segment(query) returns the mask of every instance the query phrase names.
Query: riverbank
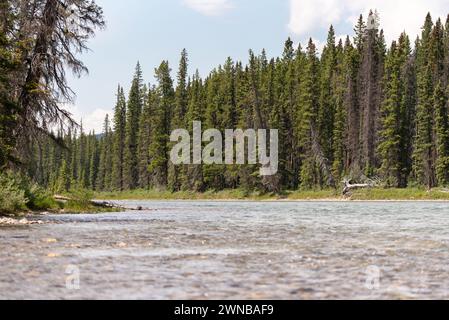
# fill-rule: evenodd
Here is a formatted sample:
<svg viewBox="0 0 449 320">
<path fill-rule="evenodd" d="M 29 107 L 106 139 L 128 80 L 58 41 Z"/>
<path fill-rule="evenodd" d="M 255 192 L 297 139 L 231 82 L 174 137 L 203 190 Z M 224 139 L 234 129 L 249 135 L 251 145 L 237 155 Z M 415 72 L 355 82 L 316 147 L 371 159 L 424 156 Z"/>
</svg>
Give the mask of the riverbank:
<svg viewBox="0 0 449 320">
<path fill-rule="evenodd" d="M 97 202 L 93 202 L 89 199 L 100 199 L 108 201 L 121 200 L 160 200 L 211 201 L 263 201 L 267 202 L 274 201 L 296 201 L 300 202 L 315 201 L 343 201 L 347 202 L 366 201 L 388 202 L 391 201 L 449 201 L 449 190 L 443 189 L 436 189 L 429 191 L 417 188 L 399 189 L 391 189 L 373 188 L 353 191 L 350 196 L 343 196 L 339 190 L 295 191 L 287 191 L 280 194 L 266 194 L 258 192 L 248 192 L 240 189 L 202 192 L 204 193 L 186 191 L 173 193 L 167 191 L 145 190 L 138 190 L 119 192 L 103 192 L 99 193 L 85 192 L 80 196 L 80 192 L 70 195 L 76 199 L 63 202 L 52 199 L 47 201 L 50 205 L 36 209 L 28 207 L 18 207 L 17 209 L 3 212 L 0 209 L 0 216 L 13 217 L 24 217 L 30 213 L 36 213 L 45 211 L 53 214 L 64 213 L 72 214 L 89 213 L 100 213 L 121 211 L 123 209 L 110 206 L 108 203 Z"/>
<path fill-rule="evenodd" d="M 339 190 L 299 191 L 287 191 L 280 194 L 269 194 L 257 192 L 247 192 L 241 189 L 217 191 L 208 191 L 203 193 L 186 191 L 172 193 L 167 191 L 145 190 L 138 190 L 119 192 L 103 192 L 94 194 L 95 199 L 114 200 L 190 200 L 225 201 L 229 200 L 254 201 L 449 201 L 449 190 L 441 189 L 428 190 L 416 188 L 400 189 L 391 189 L 374 188 L 354 191 L 350 196 L 343 196 Z"/>
<path fill-rule="evenodd" d="M 99 203 L 91 201 L 93 197 L 93 192 L 83 189 L 73 190 L 61 196 L 56 196 L 53 191 L 44 188 L 38 185 L 25 176 L 9 171 L 5 173 L 0 173 L 0 218 L 5 217 L 11 217 L 18 218 L 23 217 L 30 213 L 48 212 L 53 213 L 89 213 L 109 212 L 121 210 L 106 203 Z"/>
</svg>

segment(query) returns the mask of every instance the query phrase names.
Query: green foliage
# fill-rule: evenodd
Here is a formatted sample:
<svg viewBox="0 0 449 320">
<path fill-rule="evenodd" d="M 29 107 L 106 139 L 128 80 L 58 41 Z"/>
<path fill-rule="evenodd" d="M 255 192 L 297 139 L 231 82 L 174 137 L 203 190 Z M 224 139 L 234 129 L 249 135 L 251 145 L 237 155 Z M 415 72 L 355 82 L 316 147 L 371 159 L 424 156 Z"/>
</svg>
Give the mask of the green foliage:
<svg viewBox="0 0 449 320">
<path fill-rule="evenodd" d="M 14 173 L 12 171 L 8 171 L 0 174 L 0 213 L 13 213 L 30 210 L 47 210 L 56 209 L 58 206 L 49 192 L 31 181 L 30 179 L 20 174 Z"/>
<path fill-rule="evenodd" d="M 89 190 L 85 189 L 76 189 L 70 191 L 69 196 L 70 199 L 67 203 L 65 207 L 66 210 L 80 209 L 85 208 L 90 208 L 92 205 L 91 201 L 93 197 L 93 192 Z"/>
<path fill-rule="evenodd" d="M 6 173 L 0 174 L 0 214 L 7 214 L 14 213 L 18 211 L 22 211 L 27 210 L 27 206 L 28 200 L 26 197 L 25 192 L 21 187 L 21 180 L 18 181 L 10 171 Z"/>
<path fill-rule="evenodd" d="M 125 150 L 126 128 L 126 99 L 124 93 L 123 88 L 119 86 L 117 93 L 117 101 L 116 106 L 114 112 L 114 126 L 113 147 L 112 152 L 113 152 L 111 180 L 111 185 L 112 189 L 117 190 L 123 190 L 124 186 L 124 158 Z"/>
<path fill-rule="evenodd" d="M 325 190 L 336 187 L 345 176 L 355 181 L 365 176 L 381 178 L 386 186 L 403 188 L 411 186 L 432 188 L 449 185 L 449 134 L 448 97 L 444 89 L 449 83 L 449 18 L 446 26 L 427 15 L 421 36 L 412 50 L 408 36 L 404 33 L 387 49 L 382 31 L 367 27 L 362 15 L 355 28 L 356 35 L 352 44 L 350 39 L 336 43 L 335 30 L 330 28 L 326 45 L 320 55 L 311 39 L 304 51 L 300 44 L 296 50 L 291 39 L 285 41 L 282 56 L 270 59 L 264 49 L 260 54 L 250 50 L 247 63 L 228 58 L 202 79 L 198 71 L 189 78 L 187 50 L 182 50 L 175 89 L 168 62 L 163 61 L 155 71 L 156 83 L 152 86 L 143 85 L 141 66 L 137 65 L 127 100 L 123 88 L 119 86 L 112 124 L 106 118 L 102 136 L 84 133 L 82 127 L 68 132 L 56 132 L 68 148 L 62 149 L 49 139 L 33 146 L 27 169 L 33 180 L 55 192 L 64 193 L 72 189 L 94 189 L 99 192 L 106 191 L 152 190 L 169 191 L 181 196 L 183 192 L 217 191 L 233 189 L 254 192 L 283 194 L 284 190 L 301 190 L 303 195 L 310 190 Z M 169 160 L 169 151 L 174 144 L 168 140 L 173 129 L 186 129 L 192 134 L 193 121 L 201 121 L 204 129 L 279 129 L 279 172 L 273 176 L 260 178 L 258 165 L 173 165 Z M 9 130 L 7 118 L 0 118 L 0 136 Z M 3 141 L 0 158 L 11 153 Z"/>
<path fill-rule="evenodd" d="M 0 29 L 0 170 L 4 168 L 10 161 L 16 160 L 14 156 L 14 150 L 16 141 L 12 133 L 17 123 L 17 106 L 11 96 L 11 87 L 10 82 L 13 71 L 15 70 L 17 66 L 10 48 L 10 44 L 2 27 Z"/>
<path fill-rule="evenodd" d="M 426 186 L 430 189 L 438 185 L 438 177 L 444 184 L 446 179 L 441 171 L 446 161 L 445 151 L 441 152 L 443 147 L 446 133 L 441 132 L 447 120 L 441 118 L 442 115 L 447 118 L 447 115 L 442 114 L 442 106 L 447 103 L 447 96 L 445 99 L 444 89 L 438 87 L 441 83 L 447 83 L 447 79 L 444 70 L 448 68 L 446 64 L 444 46 L 443 27 L 439 19 L 434 25 L 430 14 L 428 14 L 424 25 L 421 39 L 417 44 L 417 98 L 418 100 L 416 114 L 416 136 L 414 150 L 414 173 L 418 182 Z M 437 143 L 438 135 L 441 137 L 440 142 L 443 141 L 438 147 Z M 436 172 L 439 166 L 440 173 Z M 434 95 L 437 90 L 438 94 Z"/>
<path fill-rule="evenodd" d="M 170 76 L 170 69 L 167 61 L 164 61 L 155 72 L 158 85 L 155 91 L 155 102 L 153 112 L 151 137 L 149 149 L 151 157 L 149 167 L 149 171 L 152 175 L 153 179 L 153 183 L 156 188 L 163 189 L 167 188 L 168 182 L 168 160 L 169 152 L 168 147 L 170 131 L 170 120 L 172 113 L 172 109 L 175 95 L 173 87 L 173 82 Z"/>
<path fill-rule="evenodd" d="M 316 48 L 311 38 L 307 49 L 307 53 L 305 67 L 300 87 L 298 132 L 300 137 L 299 144 L 302 155 L 302 165 L 300 177 L 301 185 L 302 189 L 308 189 L 312 188 L 318 184 L 318 179 L 315 168 L 316 166 L 314 153 L 312 149 L 314 135 L 317 125 L 317 114 L 319 102 L 318 83 L 319 60 L 316 55 Z"/>
<path fill-rule="evenodd" d="M 267 193 L 256 191 L 250 191 L 243 189 L 227 189 L 219 191 L 211 190 L 204 192 L 183 191 L 177 192 L 138 189 L 130 191 L 116 192 L 107 192 L 97 193 L 96 197 L 103 199 L 120 200 L 239 200 L 272 201 L 286 200 L 295 201 L 340 201 L 404 201 L 433 200 L 449 200 L 449 191 L 442 189 L 436 189 L 429 191 L 423 188 L 412 187 L 414 188 L 377 188 L 358 190 L 354 191 L 349 198 L 341 196 L 341 193 L 334 189 L 289 191 L 285 191 L 279 194 Z"/>
<path fill-rule="evenodd" d="M 75 214 L 82 213 L 93 213 L 112 212 L 116 212 L 120 210 L 119 208 L 115 208 L 101 205 L 103 204 L 98 204 L 92 201 L 94 195 L 93 191 L 86 189 L 79 189 L 71 190 L 67 195 L 70 200 L 69 200 L 62 204 L 63 211 L 69 213 Z"/>
<path fill-rule="evenodd" d="M 401 139 L 400 132 L 401 126 L 400 121 L 402 120 L 401 116 L 402 88 L 402 83 L 400 79 L 401 66 L 399 52 L 396 42 L 394 42 L 387 57 L 384 83 L 385 98 L 381 108 L 381 123 L 382 127 L 380 135 L 382 141 L 379 145 L 378 149 L 382 164 L 380 170 L 387 186 L 398 186 L 399 182 L 399 175 L 401 171 L 400 164 L 400 145 Z"/>
<path fill-rule="evenodd" d="M 102 190 L 110 190 L 112 186 L 112 178 L 111 174 L 112 164 L 112 133 L 111 129 L 108 115 L 106 115 L 103 132 L 99 145 L 100 154 L 99 154 L 98 177 L 96 183 L 97 189 Z M 78 188 L 84 188 L 84 185 L 78 185 Z"/>
<path fill-rule="evenodd" d="M 30 188 L 26 190 L 27 200 L 28 198 L 27 207 L 31 210 L 39 211 L 46 210 L 55 210 L 59 208 L 59 206 L 53 198 L 52 194 L 48 191 L 41 187 L 33 183 Z"/>
<path fill-rule="evenodd" d="M 155 92 L 155 88 L 150 88 L 147 94 L 139 124 L 138 147 L 137 153 L 138 155 L 138 186 L 141 188 L 149 188 L 152 182 L 151 175 L 149 170 L 149 166 L 151 161 L 149 148 L 152 135 L 153 125 L 153 111 L 156 107 L 155 102 L 157 101 L 154 96 Z"/>
<path fill-rule="evenodd" d="M 438 159 L 437 157 L 436 168 L 437 178 L 440 185 L 445 186 L 449 186 L 449 128 L 448 107 L 448 103 L 447 97 L 440 83 L 439 82 L 435 90 L 434 99 L 434 104 L 436 115 L 436 125 L 437 145 Z"/>
<path fill-rule="evenodd" d="M 125 138 L 124 154 L 123 175 L 124 188 L 132 189 L 136 187 L 138 182 L 138 157 L 137 153 L 138 145 L 139 121 L 143 106 L 144 99 L 142 89 L 143 87 L 142 72 L 140 64 L 138 62 L 130 91 L 126 115 Z"/>
</svg>

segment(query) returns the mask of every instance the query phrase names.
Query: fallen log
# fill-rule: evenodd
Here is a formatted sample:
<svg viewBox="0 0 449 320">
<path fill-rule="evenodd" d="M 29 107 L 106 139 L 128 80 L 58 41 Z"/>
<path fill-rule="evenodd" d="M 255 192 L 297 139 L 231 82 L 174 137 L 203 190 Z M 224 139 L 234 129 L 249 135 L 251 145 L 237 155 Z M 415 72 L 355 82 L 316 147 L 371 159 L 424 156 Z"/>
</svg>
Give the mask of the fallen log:
<svg viewBox="0 0 449 320">
<path fill-rule="evenodd" d="M 95 200 L 90 200 L 88 201 L 91 205 L 104 208 L 106 208 L 123 210 L 134 211 L 148 211 L 153 210 L 150 208 L 145 208 L 141 206 L 136 207 L 138 208 L 120 206 L 111 202 Z M 77 201 L 77 199 L 71 198 L 66 196 L 58 195 L 54 195 L 53 198 L 57 201 L 67 202 L 70 201 Z"/>
<path fill-rule="evenodd" d="M 91 205 L 106 208 L 113 208 L 124 209 L 110 202 L 103 201 L 87 200 Z M 54 195 L 53 198 L 57 201 L 67 202 L 70 201 L 79 201 L 78 199 L 60 195 Z"/>
<path fill-rule="evenodd" d="M 118 209 L 122 210 L 133 211 L 152 211 L 153 209 L 140 206 L 134 207 L 125 207 L 117 205 L 111 202 L 102 201 L 98 201 L 93 200 L 91 203 L 96 206 L 100 206 L 104 208 Z"/>
<path fill-rule="evenodd" d="M 57 201 L 71 201 L 74 200 L 70 198 L 65 196 L 58 195 L 54 195 L 53 198 Z"/>
<path fill-rule="evenodd" d="M 370 184 L 355 184 L 345 183 L 345 185 L 343 189 L 343 195 L 346 195 L 351 192 L 350 191 L 354 190 L 367 188 L 371 188 L 373 186 Z"/>
<path fill-rule="evenodd" d="M 344 187 L 343 190 L 343 195 L 345 196 L 349 194 L 350 194 L 351 191 L 361 189 L 369 188 L 373 188 L 377 186 L 378 185 L 378 181 L 371 179 L 365 179 L 366 183 L 360 183 L 352 184 L 351 181 L 352 180 L 346 179 L 343 182 Z"/>
</svg>

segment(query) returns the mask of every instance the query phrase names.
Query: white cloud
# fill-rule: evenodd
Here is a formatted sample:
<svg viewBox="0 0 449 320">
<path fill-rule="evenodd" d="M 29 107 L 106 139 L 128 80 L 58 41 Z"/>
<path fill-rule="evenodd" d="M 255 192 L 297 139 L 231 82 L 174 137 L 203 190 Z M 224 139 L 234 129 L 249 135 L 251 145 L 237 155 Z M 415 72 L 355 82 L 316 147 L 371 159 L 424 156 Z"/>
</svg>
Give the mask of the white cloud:
<svg viewBox="0 0 449 320">
<path fill-rule="evenodd" d="M 427 12 L 431 13 L 433 18 L 441 17 L 444 21 L 449 11 L 449 0 L 366 0 L 362 1 L 358 0 L 290 0 L 290 17 L 289 28 L 291 32 L 301 37 L 306 37 L 315 32 L 326 30 L 330 24 L 338 25 L 341 24 L 355 24 L 359 14 L 364 14 L 365 18 L 370 9 L 376 9 L 380 12 L 381 26 L 384 30 L 388 42 L 399 37 L 400 33 L 405 30 L 413 40 L 419 34 Z"/>
<path fill-rule="evenodd" d="M 324 28 L 328 28 L 331 23 L 333 23 L 341 18 L 343 12 L 338 0 L 290 0 L 290 16 L 289 29 L 297 35 L 302 36 L 309 37 L 313 31 Z"/>
<path fill-rule="evenodd" d="M 94 109 L 91 113 L 81 112 L 79 108 L 75 106 L 69 106 L 65 108 L 72 113 L 73 119 L 79 123 L 82 121 L 84 131 L 87 133 L 94 130 L 96 134 L 102 133 L 103 129 L 104 121 L 107 113 L 111 122 L 112 127 L 112 111 L 100 108 Z"/>
<path fill-rule="evenodd" d="M 196 11 L 204 15 L 211 16 L 215 16 L 220 15 L 233 8 L 232 3 L 228 0 L 184 0 L 184 4 Z"/>
</svg>

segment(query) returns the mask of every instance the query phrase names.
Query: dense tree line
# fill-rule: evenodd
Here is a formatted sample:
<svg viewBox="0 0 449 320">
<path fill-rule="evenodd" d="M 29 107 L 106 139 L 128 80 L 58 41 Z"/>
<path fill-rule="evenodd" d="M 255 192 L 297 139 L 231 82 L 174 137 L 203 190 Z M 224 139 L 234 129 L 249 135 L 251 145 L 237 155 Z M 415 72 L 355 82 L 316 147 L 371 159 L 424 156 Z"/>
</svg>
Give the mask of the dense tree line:
<svg viewBox="0 0 449 320">
<path fill-rule="evenodd" d="M 356 26 L 354 39 L 336 41 L 334 29 L 330 28 L 326 44 L 320 56 L 312 40 L 304 47 L 294 48 L 292 40 L 288 39 L 281 57 L 269 59 L 264 50 L 259 54 L 250 51 L 248 64 L 229 58 L 203 79 L 196 73 L 189 78 L 187 51 L 182 52 L 176 84 L 171 77 L 168 62 L 164 60 L 155 71 L 156 84 L 148 86 L 144 84 L 141 66 L 137 65 L 128 98 L 119 85 L 114 115 L 105 119 L 103 134 L 84 133 L 82 126 L 71 131 L 54 133 L 68 148 L 61 148 L 50 140 L 35 145 L 28 172 L 40 182 L 58 192 L 78 187 L 100 190 L 158 189 L 203 191 L 209 189 L 242 188 L 276 192 L 287 189 L 335 188 L 345 176 L 359 181 L 367 177 L 378 177 L 389 187 L 425 186 L 429 188 L 449 185 L 449 126 L 448 109 L 449 49 L 449 17 L 445 24 L 439 19 L 434 22 L 429 14 L 426 18 L 422 33 L 414 42 L 404 33 L 387 47 L 383 33 L 378 27 L 377 15 L 371 13 L 366 21 L 361 16 Z M 234 128 L 279 129 L 279 172 L 274 176 L 260 178 L 257 165 L 187 165 L 175 166 L 169 161 L 170 133 L 173 129 L 184 128 L 192 131 L 192 121 L 202 121 L 203 129 L 214 128 L 221 130 Z"/>
</svg>

